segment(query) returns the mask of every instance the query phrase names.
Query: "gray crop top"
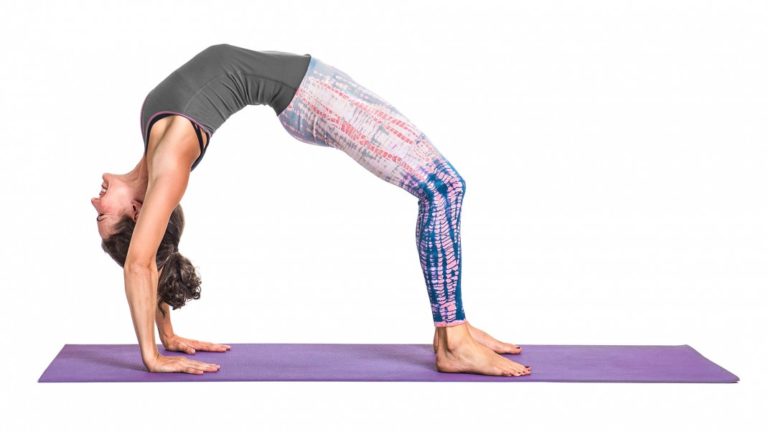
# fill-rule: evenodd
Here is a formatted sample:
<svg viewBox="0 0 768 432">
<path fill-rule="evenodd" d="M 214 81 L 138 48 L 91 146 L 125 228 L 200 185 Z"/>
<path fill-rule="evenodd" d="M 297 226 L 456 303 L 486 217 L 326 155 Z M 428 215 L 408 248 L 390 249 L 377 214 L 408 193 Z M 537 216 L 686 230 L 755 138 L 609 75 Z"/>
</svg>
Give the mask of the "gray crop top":
<svg viewBox="0 0 768 432">
<path fill-rule="evenodd" d="M 143 103 L 140 116 L 142 136 L 146 154 L 150 130 L 155 121 L 169 115 L 180 115 L 186 117 L 192 124 L 198 137 L 201 153 L 190 169 L 194 170 L 203 157 L 208 144 L 203 145 L 202 133 L 209 139 L 227 118 L 247 105 L 270 105 L 278 116 L 290 103 L 307 70 L 311 58 L 310 54 L 299 55 L 280 51 L 257 51 L 226 44 L 217 44 L 204 49 L 169 75 L 148 93 Z"/>
</svg>

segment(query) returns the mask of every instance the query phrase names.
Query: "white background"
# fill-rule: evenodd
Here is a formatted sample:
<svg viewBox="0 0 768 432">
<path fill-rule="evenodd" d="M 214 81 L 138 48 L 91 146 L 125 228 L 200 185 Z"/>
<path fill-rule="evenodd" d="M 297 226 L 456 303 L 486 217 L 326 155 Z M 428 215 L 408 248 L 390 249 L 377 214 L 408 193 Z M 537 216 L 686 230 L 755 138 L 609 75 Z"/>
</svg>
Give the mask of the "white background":
<svg viewBox="0 0 768 432">
<path fill-rule="evenodd" d="M 768 235 L 766 151 L 768 6 L 758 1 L 635 1 L 299 2 L 295 1 L 41 2 L 3 0 L 0 6 L 0 113 L 1 123 L 0 304 L 0 430 L 219 430 L 481 430 L 765 430 L 766 358 L 765 329 Z M 531 384 L 371 383 L 38 384 L 39 376 L 65 343 L 136 343 L 119 267 L 101 250 L 90 198 L 98 194 L 102 172 L 125 173 L 143 156 L 138 114 L 147 91 L 202 49 L 216 43 L 311 54 L 339 68 L 393 104 L 425 132 L 468 183 L 462 215 L 463 293 L 467 319 L 498 338 L 520 344 L 687 344 L 742 378 L 739 384 Z M 174 327 L 183 336 L 221 342 L 431 343 L 433 326 L 415 242 L 417 198 L 373 176 L 341 151 L 300 143 L 285 132 L 269 106 L 248 106 L 219 128 L 182 201 L 188 222 L 179 248 L 198 268 L 203 281 L 202 298 L 173 313 Z"/>
</svg>

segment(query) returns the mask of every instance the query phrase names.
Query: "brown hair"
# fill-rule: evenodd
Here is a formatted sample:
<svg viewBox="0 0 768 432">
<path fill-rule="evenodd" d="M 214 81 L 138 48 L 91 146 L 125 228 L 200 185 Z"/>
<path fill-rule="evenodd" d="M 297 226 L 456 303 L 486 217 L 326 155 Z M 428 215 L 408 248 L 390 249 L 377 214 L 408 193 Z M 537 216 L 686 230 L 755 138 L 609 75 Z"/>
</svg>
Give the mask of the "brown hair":
<svg viewBox="0 0 768 432">
<path fill-rule="evenodd" d="M 200 288 L 201 282 L 194 267 L 189 260 L 178 252 L 179 241 L 184 228 L 184 215 L 180 204 L 178 205 L 171 214 L 167 228 L 156 254 L 156 262 L 159 273 L 160 271 L 157 293 L 158 302 L 157 307 L 165 317 L 165 313 L 161 307 L 161 303 L 165 302 L 175 310 L 185 305 L 189 299 L 200 299 Z M 103 240 L 101 244 L 102 249 L 116 262 L 123 268 L 136 223 L 129 215 L 125 215 L 116 223 L 114 234 L 108 238 Z"/>
</svg>

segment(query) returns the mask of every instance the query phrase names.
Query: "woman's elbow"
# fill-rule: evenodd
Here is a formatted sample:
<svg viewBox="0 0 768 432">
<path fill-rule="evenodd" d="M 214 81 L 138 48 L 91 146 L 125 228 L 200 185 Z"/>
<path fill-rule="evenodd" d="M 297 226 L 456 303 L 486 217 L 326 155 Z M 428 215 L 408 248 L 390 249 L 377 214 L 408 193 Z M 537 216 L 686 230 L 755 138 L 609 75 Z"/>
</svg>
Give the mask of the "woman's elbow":
<svg viewBox="0 0 768 432">
<path fill-rule="evenodd" d="M 124 273 L 128 274 L 131 273 L 146 273 L 151 272 L 152 268 L 151 267 L 151 262 L 145 261 L 130 261 L 126 260 L 124 267 Z"/>
</svg>

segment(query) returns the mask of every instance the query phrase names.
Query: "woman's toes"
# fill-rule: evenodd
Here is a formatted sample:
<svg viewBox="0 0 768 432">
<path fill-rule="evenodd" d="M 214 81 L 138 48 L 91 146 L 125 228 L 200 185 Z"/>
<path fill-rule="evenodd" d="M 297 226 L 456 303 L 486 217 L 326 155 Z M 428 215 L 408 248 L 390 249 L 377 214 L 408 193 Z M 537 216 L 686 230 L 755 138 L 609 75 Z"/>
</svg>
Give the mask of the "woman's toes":
<svg viewBox="0 0 768 432">
<path fill-rule="evenodd" d="M 494 349 L 497 353 L 518 354 L 521 352 L 521 348 L 517 345 L 506 343 L 498 343 Z"/>
</svg>

